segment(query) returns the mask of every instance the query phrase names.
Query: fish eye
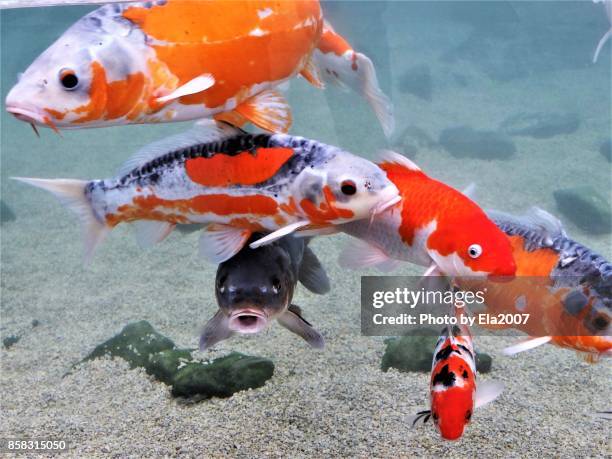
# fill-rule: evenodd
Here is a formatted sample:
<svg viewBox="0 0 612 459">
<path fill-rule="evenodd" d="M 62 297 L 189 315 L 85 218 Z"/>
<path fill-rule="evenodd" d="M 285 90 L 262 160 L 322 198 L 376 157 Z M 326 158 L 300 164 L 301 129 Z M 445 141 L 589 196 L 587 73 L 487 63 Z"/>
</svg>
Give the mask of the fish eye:
<svg viewBox="0 0 612 459">
<path fill-rule="evenodd" d="M 350 196 L 355 194 L 357 190 L 355 182 L 351 180 L 344 180 L 341 184 L 341 192 L 345 195 Z"/>
<path fill-rule="evenodd" d="M 76 74 L 72 69 L 65 68 L 59 71 L 59 78 L 60 82 L 64 89 L 69 90 L 74 90 L 78 86 L 79 80 Z"/>
<path fill-rule="evenodd" d="M 228 276 L 223 276 L 219 279 L 218 284 L 218 288 L 220 293 L 224 293 L 225 291 L 225 284 L 227 277 Z"/>
<path fill-rule="evenodd" d="M 468 251 L 469 256 L 474 259 L 479 257 L 482 253 L 482 247 L 478 244 L 473 244 L 469 246 Z"/>
<path fill-rule="evenodd" d="M 469 410 L 468 410 L 465 417 L 466 421 L 470 421 L 472 414 L 473 413 Z"/>
<path fill-rule="evenodd" d="M 601 316 L 599 316 L 594 319 L 593 323 L 594 327 L 598 330 L 604 330 L 608 325 L 608 320 Z"/>
<path fill-rule="evenodd" d="M 282 285 L 280 279 L 279 279 L 276 277 L 272 279 L 272 285 L 273 291 L 276 295 L 277 294 L 281 291 Z"/>
</svg>

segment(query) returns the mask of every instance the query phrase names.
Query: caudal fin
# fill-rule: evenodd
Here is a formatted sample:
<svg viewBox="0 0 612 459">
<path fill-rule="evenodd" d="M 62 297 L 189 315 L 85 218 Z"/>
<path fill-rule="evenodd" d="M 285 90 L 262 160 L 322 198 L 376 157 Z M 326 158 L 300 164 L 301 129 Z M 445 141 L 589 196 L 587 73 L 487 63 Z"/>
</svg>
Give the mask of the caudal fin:
<svg viewBox="0 0 612 459">
<path fill-rule="evenodd" d="M 380 88 L 373 63 L 365 54 L 354 51 L 351 47 L 340 35 L 336 34 L 332 27 L 326 21 L 321 38 L 312 58 L 325 82 L 348 87 L 364 97 L 375 113 L 385 134 L 389 139 L 395 128 L 395 122 L 392 103 Z"/>
<path fill-rule="evenodd" d="M 85 195 L 85 187 L 88 181 L 69 179 L 41 179 L 33 178 L 13 177 L 13 179 L 47 191 L 55 195 L 64 206 L 76 213 L 81 223 L 84 243 L 84 261 L 86 265 L 90 262 L 96 247 L 100 244 L 110 230 L 110 228 L 98 219 L 94 213 L 90 202 Z"/>
</svg>

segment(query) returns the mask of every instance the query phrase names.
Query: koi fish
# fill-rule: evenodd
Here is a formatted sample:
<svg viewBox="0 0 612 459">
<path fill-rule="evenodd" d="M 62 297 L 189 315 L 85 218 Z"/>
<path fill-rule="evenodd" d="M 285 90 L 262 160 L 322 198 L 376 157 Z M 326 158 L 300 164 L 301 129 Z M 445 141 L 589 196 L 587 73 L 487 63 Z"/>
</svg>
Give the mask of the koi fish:
<svg viewBox="0 0 612 459">
<path fill-rule="evenodd" d="M 412 419 L 412 426 L 422 420 L 425 424 L 431 417 L 435 426 L 443 438 L 447 440 L 457 440 L 462 436 L 466 426 L 471 421 L 474 410 L 494 400 L 500 395 L 504 388 L 502 383 L 493 381 L 476 385 L 476 376 L 475 355 L 469 329 L 464 325 L 456 325 L 444 329 L 437 342 L 432 363 L 430 386 L 430 409 L 418 412 Z"/>
<path fill-rule="evenodd" d="M 326 273 L 313 251 L 308 247 L 306 239 L 287 236 L 261 248 L 254 250 L 246 246 L 232 258 L 220 264 L 216 272 L 215 292 L 219 310 L 205 326 L 200 336 L 200 349 L 205 350 L 236 333 L 243 334 L 251 334 L 258 333 L 268 327 L 273 320 L 277 320 L 281 325 L 301 337 L 315 348 L 323 348 L 325 339 L 303 317 L 299 307 L 291 303 L 298 280 L 307 288 L 317 294 L 328 293 L 330 286 Z M 261 235 L 254 235 L 251 240 L 256 239 Z"/>
<path fill-rule="evenodd" d="M 20 120 L 36 125 L 70 129 L 142 123 L 175 122 L 213 117 L 240 127 L 248 122 L 270 132 L 287 132 L 292 122 L 291 110 L 285 98 L 275 89 L 299 74 L 315 86 L 322 88 L 324 84 L 318 62 L 327 75 L 360 93 L 373 108 L 386 134 L 390 135 L 394 128 L 393 107 L 379 88 L 373 64 L 367 56 L 356 52 L 325 23 L 318 0 L 235 0 L 231 2 L 203 0 L 157 0 L 143 3 L 107 4 L 81 18 L 31 64 L 6 97 L 6 110 Z"/>
<path fill-rule="evenodd" d="M 559 220 L 542 209 L 533 208 L 525 215 L 518 217 L 495 211 L 488 212 L 491 217 L 510 240 L 517 265 L 516 278 L 502 285 L 490 281 L 486 283 L 485 303 L 489 314 L 508 313 L 530 313 L 529 320 L 524 324 L 515 324 L 511 327 L 530 334 L 533 338 L 508 348 L 504 352 L 511 355 L 548 343 L 561 347 L 576 350 L 587 362 L 594 363 L 604 356 L 612 356 L 612 263 L 583 245 L 569 238 Z"/>
<path fill-rule="evenodd" d="M 472 200 L 458 191 L 428 176 L 410 160 L 397 153 L 385 152 L 379 165 L 400 191 L 401 201 L 368 221 L 356 221 L 341 225 L 338 229 L 355 237 L 340 256 L 341 265 L 352 268 L 375 267 L 385 271 L 395 269 L 402 261 L 429 267 L 425 275 L 470 276 L 513 276 L 516 268 L 510 243 L 503 233 Z"/>
<path fill-rule="evenodd" d="M 251 135 L 228 125 L 207 122 L 197 125 L 189 131 L 149 145 L 128 161 L 114 178 L 90 181 L 61 179 L 56 180 L 21 178 L 16 179 L 48 191 L 79 216 L 83 229 L 85 246 L 85 262 L 89 261 L 95 248 L 114 227 L 123 222 L 137 222 L 137 238 L 144 248 L 162 240 L 179 224 L 199 223 L 205 227 L 200 239 L 200 252 L 216 264 L 229 259 L 241 249 L 254 232 L 272 233 L 250 244 L 253 249 L 300 229 L 323 229 L 353 219 L 366 218 L 399 201 L 398 190 L 375 164 L 338 148 L 300 137 L 267 134 Z"/>
<path fill-rule="evenodd" d="M 593 64 L 597 62 L 601 50 L 605 44 L 612 36 L 612 0 L 593 0 L 594 3 L 603 3 L 608 20 L 610 24 L 610 27 L 606 33 L 602 37 L 598 43 L 592 60 Z"/>
</svg>

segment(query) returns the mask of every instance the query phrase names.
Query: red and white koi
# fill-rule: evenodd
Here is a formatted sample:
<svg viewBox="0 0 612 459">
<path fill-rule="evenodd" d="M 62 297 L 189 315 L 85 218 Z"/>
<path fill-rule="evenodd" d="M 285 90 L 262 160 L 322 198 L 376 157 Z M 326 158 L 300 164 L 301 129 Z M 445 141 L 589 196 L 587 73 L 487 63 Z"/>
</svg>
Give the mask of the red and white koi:
<svg viewBox="0 0 612 459">
<path fill-rule="evenodd" d="M 94 249 L 111 229 L 122 222 L 138 222 L 137 236 L 144 247 L 163 240 L 177 224 L 194 223 L 206 226 L 200 240 L 201 253 L 217 264 L 230 258 L 241 249 L 254 232 L 272 233 L 250 244 L 253 249 L 300 229 L 323 231 L 329 227 L 355 219 L 368 218 L 371 214 L 382 211 L 399 200 L 398 190 L 375 164 L 338 148 L 300 137 L 267 134 L 251 135 L 229 125 L 196 125 L 192 130 L 149 145 L 130 159 L 115 178 L 89 181 L 61 179 L 54 180 L 22 178 L 18 180 L 51 192 L 79 216 L 84 232 L 86 261 L 90 259 Z"/>
<path fill-rule="evenodd" d="M 412 421 L 413 426 L 422 419 L 425 424 L 430 417 L 443 438 L 447 440 L 457 440 L 462 436 L 466 426 L 471 421 L 474 410 L 496 399 L 503 390 L 503 384 L 494 381 L 476 384 L 476 372 L 475 355 L 469 329 L 464 325 L 445 328 L 438 340 L 433 358 L 430 385 L 430 410 L 419 411 Z"/>
<path fill-rule="evenodd" d="M 267 131 L 287 133 L 292 121 L 290 107 L 283 96 L 275 88 L 299 74 L 318 87 L 323 87 L 323 74 L 352 88 L 364 97 L 373 108 L 386 134 L 391 135 L 394 125 L 392 104 L 379 88 L 373 64 L 367 56 L 354 51 L 346 41 L 325 24 L 318 0 L 243 0 L 223 1 L 201 0 L 157 0 L 149 2 L 105 5 L 80 19 L 30 65 L 6 97 L 6 110 L 20 120 L 54 129 L 95 127 L 141 123 L 172 122 L 214 117 L 238 126 L 250 122 Z"/>
<path fill-rule="evenodd" d="M 369 221 L 358 221 L 343 225 L 337 229 L 355 237 L 342 254 L 340 260 L 343 265 L 353 268 L 374 267 L 384 270 L 395 269 L 402 261 L 429 267 L 427 274 L 443 274 L 449 276 L 513 276 L 516 268 L 509 240 L 479 206 L 462 193 L 428 176 L 410 160 L 395 152 L 385 152 L 379 165 L 400 191 L 401 201 Z"/>
</svg>

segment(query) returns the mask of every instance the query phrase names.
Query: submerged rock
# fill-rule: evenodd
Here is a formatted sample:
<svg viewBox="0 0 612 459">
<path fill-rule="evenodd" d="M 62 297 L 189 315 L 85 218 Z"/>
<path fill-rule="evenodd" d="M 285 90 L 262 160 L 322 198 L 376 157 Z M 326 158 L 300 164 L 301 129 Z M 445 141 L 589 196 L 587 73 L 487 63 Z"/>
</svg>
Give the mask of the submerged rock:
<svg viewBox="0 0 612 459">
<path fill-rule="evenodd" d="M 239 391 L 263 386 L 267 380 L 272 377 L 274 370 L 274 363 L 270 360 L 263 358 L 249 356 L 234 352 L 226 356 L 214 360 L 209 363 L 196 362 L 187 364 L 174 375 L 172 392 L 173 396 L 206 398 L 217 397 L 228 397 Z"/>
<path fill-rule="evenodd" d="M 515 144 L 510 138 L 503 134 L 493 131 L 475 130 L 467 125 L 443 130 L 439 139 L 439 144 L 453 156 L 459 158 L 499 159 L 503 160 L 508 159 L 513 156 L 516 151 Z"/>
<path fill-rule="evenodd" d="M 404 155 L 413 158 L 415 157 L 420 148 L 432 148 L 437 144 L 430 135 L 423 129 L 415 125 L 408 125 L 396 136 L 393 142 L 393 148 Z"/>
<path fill-rule="evenodd" d="M 612 162 L 612 139 L 608 139 L 601 144 L 599 150 L 602 155 L 609 161 L 607 162 Z"/>
<path fill-rule="evenodd" d="M 20 341 L 21 337 L 17 335 L 11 335 L 4 338 L 3 339 L 3 346 L 6 350 L 10 348 L 18 342 Z"/>
<path fill-rule="evenodd" d="M 394 368 L 402 372 L 430 372 L 432 366 L 433 354 L 438 339 L 439 331 L 428 329 L 420 329 L 402 337 L 392 338 L 385 340 L 387 346 L 381 362 L 381 369 L 386 372 L 390 368 Z M 478 373 L 486 373 L 490 371 L 492 366 L 492 357 L 485 353 L 476 353 L 476 365 Z"/>
<path fill-rule="evenodd" d="M 386 372 L 390 368 L 394 368 L 402 372 L 427 372 L 431 370 L 433 353 L 438 339 L 438 331 L 428 329 L 419 331 L 422 335 L 411 334 L 396 338 L 390 338 L 384 341 L 387 346 L 381 362 L 381 369 Z"/>
<path fill-rule="evenodd" d="M 580 119 L 576 113 L 546 113 L 538 112 L 536 113 L 521 113 L 510 117 L 503 121 L 500 127 L 505 132 L 511 135 L 528 136 L 536 138 L 548 138 L 564 134 L 570 134 L 576 131 L 580 125 Z"/>
<path fill-rule="evenodd" d="M 171 385 L 178 370 L 183 366 L 193 361 L 191 354 L 194 349 L 168 349 L 151 355 L 150 356 L 145 368 L 148 374 L 165 383 Z"/>
<path fill-rule="evenodd" d="M 612 216 L 611 205 L 608 199 L 591 186 L 587 185 L 556 190 L 553 194 L 559 210 L 577 226 L 586 232 L 594 234 L 604 234 L 612 231 Z"/>
<path fill-rule="evenodd" d="M 476 367 L 478 373 L 487 373 L 491 371 L 492 365 L 492 358 L 489 354 L 485 353 L 480 353 L 476 352 Z"/>
<path fill-rule="evenodd" d="M 11 222 L 9 221 L 14 221 L 16 220 L 16 216 L 13 210 L 2 200 L 0 200 L 0 223 Z"/>
<path fill-rule="evenodd" d="M 433 87 L 430 67 L 426 65 L 419 65 L 408 70 L 400 77 L 398 85 L 399 92 L 408 93 L 428 101 L 432 101 L 432 93 Z"/>
<path fill-rule="evenodd" d="M 142 367 L 149 374 L 158 380 L 172 386 L 172 395 L 179 397 L 195 397 L 199 400 L 215 397 L 228 397 L 239 391 L 263 386 L 273 373 L 274 365 L 272 360 L 235 353 L 207 362 L 195 361 L 191 355 L 193 349 L 177 349 L 173 341 L 157 332 L 146 320 L 126 325 L 119 334 L 96 347 L 83 361 L 87 361 L 107 355 L 121 358 L 127 361 L 131 368 Z"/>
<path fill-rule="evenodd" d="M 106 355 L 122 358 L 128 362 L 131 368 L 141 367 L 146 368 L 150 356 L 165 350 L 170 350 L 175 348 L 174 342 L 159 333 L 153 328 L 149 322 L 143 320 L 138 322 L 132 323 L 125 326 L 118 335 L 97 346 L 83 361 L 91 360 Z"/>
</svg>

